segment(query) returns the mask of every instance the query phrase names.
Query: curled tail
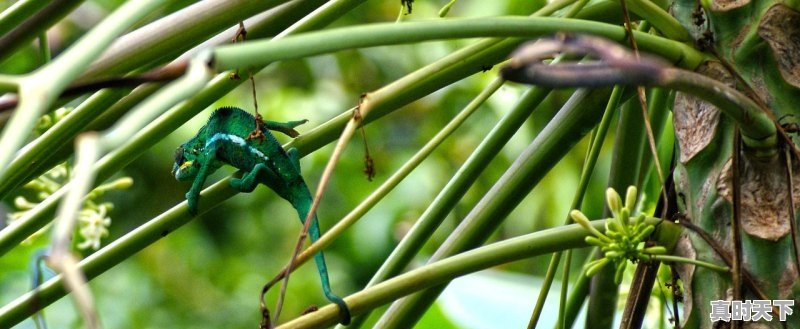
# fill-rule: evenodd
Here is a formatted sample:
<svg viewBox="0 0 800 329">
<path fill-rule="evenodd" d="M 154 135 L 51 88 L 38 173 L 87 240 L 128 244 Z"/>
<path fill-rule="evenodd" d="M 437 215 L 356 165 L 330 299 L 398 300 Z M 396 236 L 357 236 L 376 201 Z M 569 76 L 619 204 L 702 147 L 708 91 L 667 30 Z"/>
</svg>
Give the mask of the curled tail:
<svg viewBox="0 0 800 329">
<path fill-rule="evenodd" d="M 342 298 L 334 294 L 331 289 L 329 279 L 327 268 L 323 252 L 319 251 L 314 257 L 320 278 L 323 292 L 327 299 L 339 307 L 340 321 L 341 325 L 346 325 L 350 323 L 351 317 L 349 308 Z M 312 202 L 312 198 L 310 192 L 306 189 L 307 197 L 302 200 L 295 200 L 294 205 L 303 224 L 309 212 Z M 316 213 L 309 228 L 308 234 L 312 244 L 320 238 L 320 231 Z"/>
</svg>

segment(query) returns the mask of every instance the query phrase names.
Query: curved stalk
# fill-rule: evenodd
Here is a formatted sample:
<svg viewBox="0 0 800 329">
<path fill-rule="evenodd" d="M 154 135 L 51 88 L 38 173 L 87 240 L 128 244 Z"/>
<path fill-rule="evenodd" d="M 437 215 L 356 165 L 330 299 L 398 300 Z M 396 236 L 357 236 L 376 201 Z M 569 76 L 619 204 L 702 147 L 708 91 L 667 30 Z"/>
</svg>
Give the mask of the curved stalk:
<svg viewBox="0 0 800 329">
<path fill-rule="evenodd" d="M 501 74 L 508 80 L 556 88 L 571 87 L 597 87 L 617 85 L 635 86 L 639 85 L 663 87 L 688 93 L 712 103 L 740 126 L 744 144 L 758 156 L 772 156 L 777 150 L 777 130 L 776 125 L 765 110 L 750 98 L 721 82 L 691 71 L 674 68 L 659 58 L 643 56 L 638 58 L 625 48 L 613 42 L 594 36 L 560 35 L 553 39 L 541 40 L 518 49 L 512 62 L 501 70 Z M 545 65 L 540 61 L 554 52 L 563 51 L 575 54 L 590 54 L 600 57 L 600 61 L 585 63 L 566 63 L 555 65 Z"/>
<path fill-rule="evenodd" d="M 412 293 L 445 283 L 457 277 L 502 264 L 548 253 L 587 246 L 584 240 L 588 232 L 577 224 L 573 224 L 545 230 L 494 243 L 428 264 L 344 298 L 354 314 L 360 314 Z M 277 327 L 278 329 L 321 328 L 335 324 L 338 316 L 335 305 L 329 305 Z M 604 222 L 592 220 L 591 225 L 602 232 L 605 231 Z M 661 221 L 650 218 L 647 223 L 655 224 Z M 667 225 L 675 225 L 671 223 L 663 222 Z"/>
<path fill-rule="evenodd" d="M 0 14 L 0 61 L 5 60 L 21 47 L 30 43 L 33 39 L 46 32 L 46 30 L 66 16 L 83 2 L 83 0 L 61 0 L 49 1 L 28 0 L 17 2 Z"/>
<path fill-rule="evenodd" d="M 239 85 L 242 81 L 246 81 L 246 75 L 240 80 L 230 80 L 227 74 L 219 74 L 200 92 L 189 101 L 181 104 L 146 127 L 136 136 L 124 145 L 102 158 L 96 166 L 98 183 L 105 180 L 136 158 L 157 141 L 163 138 L 206 107 Z M 4 254 L 45 225 L 51 220 L 57 203 L 63 193 L 63 189 L 56 192 L 27 213 L 14 224 L 0 231 L 0 255 Z M 335 19 L 348 10 L 353 8 L 365 0 L 338 0 L 310 14 L 316 18 L 303 20 L 289 29 L 301 31 L 311 28 L 317 28 Z M 323 146 L 333 140 L 330 127 L 323 129 L 317 129 L 294 140 L 289 144 L 297 147 L 302 154 Z M 149 93 L 141 96 L 149 97 Z M 1 194 L 7 190 L 0 190 Z M 19 164 L 25 166 L 24 162 Z"/>
<path fill-rule="evenodd" d="M 28 135 L 39 116 L 56 100 L 58 94 L 98 55 L 120 34 L 156 7 L 165 3 L 165 1 L 143 0 L 124 4 L 58 57 L 47 65 L 30 75 L 24 77 L 20 82 L 20 104 L 3 131 L 0 141 L 0 172 L 4 172 L 7 166 Z"/>
<path fill-rule="evenodd" d="M 219 70 L 225 70 L 258 65 L 278 61 L 319 55 L 347 49 L 370 47 L 445 39 L 488 37 L 536 37 L 561 31 L 577 32 L 597 35 L 621 42 L 627 39 L 625 29 L 617 25 L 577 19 L 542 17 L 493 17 L 491 18 L 471 18 L 413 22 L 407 22 L 402 24 L 386 23 L 372 24 L 319 31 L 285 38 L 278 41 L 261 40 L 217 47 L 214 51 L 214 67 Z M 634 31 L 640 49 L 658 54 L 677 65 L 695 67 L 704 56 L 686 44 L 645 33 Z"/>
</svg>

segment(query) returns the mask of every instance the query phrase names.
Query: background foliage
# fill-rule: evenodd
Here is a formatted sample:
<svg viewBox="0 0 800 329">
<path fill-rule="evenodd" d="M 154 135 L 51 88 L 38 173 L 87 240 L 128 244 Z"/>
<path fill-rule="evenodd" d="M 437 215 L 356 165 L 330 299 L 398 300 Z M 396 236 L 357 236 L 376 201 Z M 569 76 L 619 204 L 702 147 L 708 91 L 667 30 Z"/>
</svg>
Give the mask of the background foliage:
<svg viewBox="0 0 800 329">
<path fill-rule="evenodd" d="M 236 196 L 90 282 L 102 320 L 106 327 L 253 327 L 258 320 L 257 298 L 261 286 L 287 262 L 300 228 L 293 209 L 269 190 L 261 187 L 253 193 Z M 299 129 L 303 133 L 354 106 L 361 93 L 375 90 L 474 41 L 457 40 L 343 51 L 330 55 L 281 62 L 256 75 L 258 102 L 267 119 L 278 121 L 308 119 L 309 123 Z M 361 289 L 419 215 L 497 121 L 512 106 L 526 88 L 508 83 L 384 200 L 326 250 L 333 288 L 344 295 Z M 453 84 L 369 125 L 366 130 L 370 153 L 376 163 L 377 175 L 371 183 L 362 174 L 364 152 L 359 137 L 352 141 L 336 171 L 319 211 L 323 231 L 352 209 L 438 131 L 497 75 L 496 67 Z M 170 174 L 174 149 L 197 131 L 214 108 L 227 105 L 252 109 L 250 85 L 245 83 L 150 149 L 119 174 L 134 178 L 132 189 L 110 193 L 106 198 L 115 204 L 109 242 L 182 201 L 188 185 L 176 182 Z M 505 221 L 492 240 L 503 239 L 558 225 L 567 214 L 588 143 L 584 140 L 558 163 Z M 502 150 L 415 261 L 421 265 L 521 152 L 567 98 L 567 91 L 553 93 L 539 105 L 534 115 Z M 502 285 L 518 281 L 529 287 L 545 272 L 549 255 L 500 266 L 495 272 L 475 277 L 485 288 L 477 283 L 456 286 L 451 294 L 478 293 L 456 301 L 473 304 L 468 315 L 489 321 L 514 320 L 507 307 L 492 307 L 493 298 L 503 298 Z M 29 265 L 33 252 L 48 244 L 49 234 L 0 257 L 0 305 L 29 290 Z M 54 57 L 123 1 L 88 1 L 47 33 Z M 311 304 L 324 305 L 315 268 L 306 265 L 292 276 L 285 315 L 298 315 Z M 448 16 L 475 17 L 518 14 L 527 15 L 543 5 L 543 1 L 461 1 L 452 8 Z M 400 6 L 398 1 L 369 1 L 332 23 L 332 27 L 396 20 Z M 481 320 L 463 324 L 466 315 L 457 311 L 464 307 L 446 294 L 433 312 L 428 312 L 419 327 L 481 327 Z M 591 218 L 600 218 L 611 155 L 602 153 L 587 193 L 583 211 Z M 0 64 L 1 73 L 27 73 L 40 65 L 35 43 Z M 46 310 L 48 322 L 55 327 L 81 327 L 71 300 L 64 298 Z M 301 160 L 306 181 L 314 187 L 333 147 L 328 145 Z M 415 1 L 412 13 L 402 20 L 438 19 L 437 12 L 447 1 Z M 192 2 L 178 1 L 147 16 L 142 25 Z M 532 290 L 520 299 L 532 305 L 537 293 Z M 519 316 L 525 324 L 531 307 L 525 307 Z M 578 275 L 582 261 L 573 261 L 573 275 Z M 234 171 L 229 170 L 211 177 L 215 180 Z M 275 301 L 276 288 L 268 296 L 268 301 Z M 13 211 L 7 199 L 5 212 Z M 19 327 L 33 327 L 30 320 Z M 581 249 L 575 255 L 585 257 Z"/>
</svg>

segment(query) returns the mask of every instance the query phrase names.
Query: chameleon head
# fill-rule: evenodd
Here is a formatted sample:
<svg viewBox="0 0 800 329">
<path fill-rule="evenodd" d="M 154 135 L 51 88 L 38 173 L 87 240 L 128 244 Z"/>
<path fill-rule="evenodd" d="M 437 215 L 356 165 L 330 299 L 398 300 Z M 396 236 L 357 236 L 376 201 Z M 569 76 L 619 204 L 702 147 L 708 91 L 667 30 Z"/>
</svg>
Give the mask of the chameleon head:
<svg viewBox="0 0 800 329">
<path fill-rule="evenodd" d="M 196 160 L 198 152 L 193 148 L 185 148 L 185 144 L 177 148 L 175 155 L 175 160 L 172 172 L 178 181 L 188 181 L 194 179 L 198 172 L 201 164 Z"/>
</svg>

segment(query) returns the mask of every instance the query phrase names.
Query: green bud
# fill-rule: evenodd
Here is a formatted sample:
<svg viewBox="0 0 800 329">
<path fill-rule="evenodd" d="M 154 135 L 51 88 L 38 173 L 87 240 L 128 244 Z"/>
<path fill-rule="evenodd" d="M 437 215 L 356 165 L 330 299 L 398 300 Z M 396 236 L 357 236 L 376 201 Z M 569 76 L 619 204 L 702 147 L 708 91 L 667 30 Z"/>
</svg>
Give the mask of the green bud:
<svg viewBox="0 0 800 329">
<path fill-rule="evenodd" d="M 29 201 L 25 198 L 21 196 L 17 196 L 14 200 L 14 203 L 15 207 L 19 209 L 26 210 L 34 208 L 37 204 Z"/>
<path fill-rule="evenodd" d="M 589 263 L 586 266 L 586 274 L 587 278 L 592 276 L 598 272 L 610 262 L 611 261 L 607 258 L 602 258 Z"/>
<path fill-rule="evenodd" d="M 439 14 L 438 12 L 439 17 L 445 17 L 448 13 L 449 11 L 456 1 L 457 0 L 452 0 L 440 9 Z"/>
<path fill-rule="evenodd" d="M 618 263 L 615 275 L 615 284 L 619 285 L 622 281 L 625 270 L 627 266 L 627 262 L 628 261 L 624 260 Z"/>
<path fill-rule="evenodd" d="M 629 209 L 631 211 L 635 210 L 634 209 L 637 198 L 637 188 L 632 185 L 628 187 L 626 194 L 625 208 Z"/>
<path fill-rule="evenodd" d="M 651 225 L 647 225 L 649 226 L 646 226 L 634 237 L 636 241 L 642 241 L 646 239 L 655 229 L 655 226 Z"/>
<path fill-rule="evenodd" d="M 666 248 L 662 246 L 652 246 L 654 247 L 650 247 L 643 249 L 643 252 L 646 253 L 650 254 L 659 255 L 666 254 L 667 252 Z"/>
<path fill-rule="evenodd" d="M 109 187 L 115 189 L 126 189 L 130 188 L 133 184 L 133 179 L 130 177 L 122 177 L 110 183 L 109 182 Z"/>
<path fill-rule="evenodd" d="M 608 244 L 604 242 L 597 238 L 593 236 L 589 236 L 585 237 L 585 242 L 586 242 L 590 245 L 601 247 L 603 247 L 607 245 Z"/>
<path fill-rule="evenodd" d="M 639 214 L 639 215 L 635 217 L 634 222 L 635 225 L 639 225 L 645 222 L 646 216 L 643 214 Z"/>
<path fill-rule="evenodd" d="M 589 223 L 589 219 L 580 211 L 576 209 L 570 211 L 569 215 L 574 221 L 583 227 L 587 229 L 589 229 L 590 224 Z"/>
<path fill-rule="evenodd" d="M 609 208 L 615 215 L 618 214 L 622 207 L 622 202 L 620 197 L 618 193 L 612 188 L 607 188 L 606 193 L 607 203 Z"/>
<path fill-rule="evenodd" d="M 606 224 L 607 230 L 608 230 L 616 232 L 621 232 L 619 233 L 625 232 L 625 230 L 620 222 L 615 218 L 610 218 L 606 220 Z"/>
<path fill-rule="evenodd" d="M 619 214 L 619 219 L 621 223 L 623 226 L 627 226 L 630 225 L 630 213 L 629 209 L 625 208 L 622 208 Z"/>
</svg>

